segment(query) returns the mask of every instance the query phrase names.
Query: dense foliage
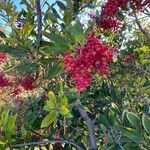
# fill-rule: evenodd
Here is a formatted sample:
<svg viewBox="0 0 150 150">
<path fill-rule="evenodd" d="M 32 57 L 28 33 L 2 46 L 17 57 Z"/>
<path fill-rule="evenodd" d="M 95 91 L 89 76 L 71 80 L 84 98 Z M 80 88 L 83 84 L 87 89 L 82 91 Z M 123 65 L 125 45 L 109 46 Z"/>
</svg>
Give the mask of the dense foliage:
<svg viewBox="0 0 150 150">
<path fill-rule="evenodd" d="M 146 150 L 150 149 L 150 48 L 150 0 L 55 0 L 53 3 L 48 0 L 21 0 L 20 5 L 22 7 L 17 8 L 12 0 L 0 0 L 0 19 L 2 23 L 0 27 L 0 150 L 11 149 L 37 149 L 70 150 L 74 149 L 113 150 Z"/>
</svg>

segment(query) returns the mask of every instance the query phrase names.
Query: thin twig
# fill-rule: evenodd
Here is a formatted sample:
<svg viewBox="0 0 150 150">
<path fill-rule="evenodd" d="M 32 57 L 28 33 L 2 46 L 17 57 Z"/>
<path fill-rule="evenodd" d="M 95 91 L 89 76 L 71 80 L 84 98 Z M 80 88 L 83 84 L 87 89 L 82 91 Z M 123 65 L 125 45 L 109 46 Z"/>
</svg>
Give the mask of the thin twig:
<svg viewBox="0 0 150 150">
<path fill-rule="evenodd" d="M 38 28 L 38 32 L 39 38 L 41 36 L 42 26 L 42 18 L 41 7 L 40 0 L 36 0 L 35 3 L 36 10 L 37 16 Z"/>
<path fill-rule="evenodd" d="M 12 145 L 10 145 L 10 148 L 16 148 L 30 146 L 39 145 L 43 145 L 44 144 L 45 145 L 58 143 L 62 143 L 63 144 L 64 143 L 72 145 L 75 147 L 80 150 L 82 150 L 84 149 L 80 147 L 80 146 L 73 142 L 65 140 L 47 140 L 43 141 L 33 142 L 27 143 Z"/>
<path fill-rule="evenodd" d="M 37 52 L 36 50 L 37 54 L 37 58 L 38 57 L 39 49 L 41 43 L 42 33 L 42 18 L 41 5 L 40 0 L 35 0 L 35 5 L 37 17 L 37 22 L 38 34 L 37 39 L 36 43 L 37 41 L 36 49 L 37 47 Z M 36 73 L 36 80 L 39 76 L 39 70 L 37 70 Z"/>
<path fill-rule="evenodd" d="M 143 29 L 139 21 L 138 20 L 136 13 L 137 12 L 134 12 L 135 20 L 137 25 L 141 31 L 148 39 L 150 42 L 150 33 L 149 33 Z"/>
<path fill-rule="evenodd" d="M 94 126 L 92 121 L 88 115 L 85 110 L 82 109 L 82 105 L 79 99 L 78 101 L 77 99 L 76 106 L 78 109 L 81 115 L 85 122 L 89 132 L 90 136 L 90 143 L 91 147 L 90 150 L 97 150 L 96 140 L 94 132 Z"/>
</svg>

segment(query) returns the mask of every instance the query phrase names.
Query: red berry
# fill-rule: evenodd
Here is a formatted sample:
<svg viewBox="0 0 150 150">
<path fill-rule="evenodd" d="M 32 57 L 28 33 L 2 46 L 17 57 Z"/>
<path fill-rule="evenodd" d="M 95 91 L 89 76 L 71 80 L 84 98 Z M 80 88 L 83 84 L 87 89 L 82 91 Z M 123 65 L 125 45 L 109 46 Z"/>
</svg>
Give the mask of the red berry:
<svg viewBox="0 0 150 150">
<path fill-rule="evenodd" d="M 0 64 L 5 62 L 7 58 L 7 54 L 3 52 L 0 52 Z"/>
<path fill-rule="evenodd" d="M 133 61 L 137 58 L 136 57 L 134 53 L 127 55 L 123 60 L 124 63 L 128 63 Z"/>
<path fill-rule="evenodd" d="M 12 95 L 15 96 L 20 95 L 18 94 L 22 91 L 21 90 L 19 86 L 16 86 L 16 88 L 15 86 L 11 92 Z"/>
</svg>

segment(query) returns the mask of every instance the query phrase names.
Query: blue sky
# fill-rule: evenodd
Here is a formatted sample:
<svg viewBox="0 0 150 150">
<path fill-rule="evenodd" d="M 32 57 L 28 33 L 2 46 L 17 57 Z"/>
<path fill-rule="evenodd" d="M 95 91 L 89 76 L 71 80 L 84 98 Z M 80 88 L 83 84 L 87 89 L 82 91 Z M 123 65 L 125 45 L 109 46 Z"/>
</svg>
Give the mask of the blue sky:
<svg viewBox="0 0 150 150">
<path fill-rule="evenodd" d="M 23 7 L 25 6 L 20 4 L 21 0 L 12 0 L 13 3 L 14 1 L 14 3 L 17 7 L 18 10 L 22 8 Z M 51 4 L 55 2 L 57 0 L 41 0 L 41 4 L 43 4 L 44 1 L 46 1 L 50 3 Z M 4 23 L 2 19 L 1 18 L 0 16 L 0 25 L 4 26 Z M 28 1 L 30 0 L 26 0 Z M 0 0 L 0 1 L 1 1 L 2 0 Z"/>
<path fill-rule="evenodd" d="M 20 1 L 20 0 L 13 0 L 13 1 L 18 7 L 20 4 L 19 5 Z"/>
<path fill-rule="evenodd" d="M 17 6 L 19 9 L 21 7 L 20 2 L 22 1 L 20 0 L 12 0 Z M 47 0 L 48 2 L 52 3 L 56 1 L 57 0 Z M 47 1 L 45 0 L 41 0 L 41 3 L 43 3 L 43 1 Z"/>
</svg>

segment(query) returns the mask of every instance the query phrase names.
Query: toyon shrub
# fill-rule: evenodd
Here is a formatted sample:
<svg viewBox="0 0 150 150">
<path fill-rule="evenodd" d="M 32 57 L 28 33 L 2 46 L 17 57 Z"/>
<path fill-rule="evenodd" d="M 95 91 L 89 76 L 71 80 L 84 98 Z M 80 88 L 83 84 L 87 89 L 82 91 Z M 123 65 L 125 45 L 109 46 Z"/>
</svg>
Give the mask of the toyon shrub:
<svg viewBox="0 0 150 150">
<path fill-rule="evenodd" d="M 92 35 L 88 35 L 86 39 L 86 44 L 82 46 L 76 48 L 76 51 L 73 53 L 68 53 L 70 52 L 65 53 L 64 58 L 64 66 L 67 73 L 71 75 L 72 82 L 73 80 L 75 84 L 78 92 L 81 92 L 85 90 L 89 85 L 92 80 L 93 74 L 95 73 L 99 73 L 102 75 L 104 75 L 109 76 L 110 74 L 108 63 L 112 61 L 113 59 L 113 55 L 116 50 L 117 49 L 113 48 L 110 46 L 102 43 L 95 35 L 91 34 Z"/>
</svg>

